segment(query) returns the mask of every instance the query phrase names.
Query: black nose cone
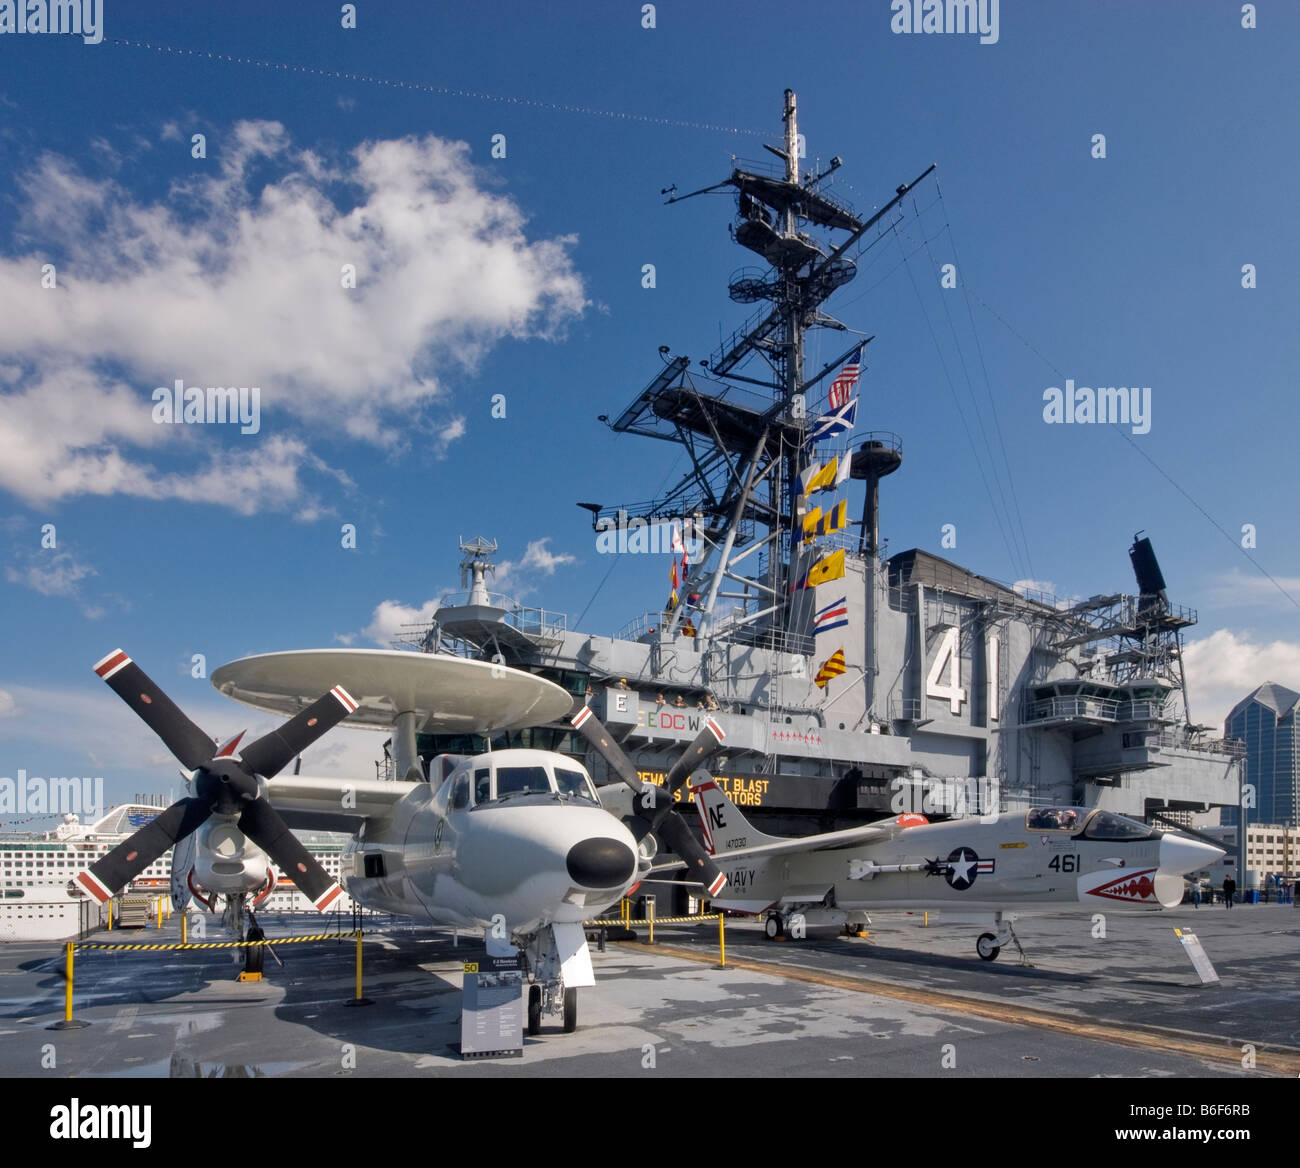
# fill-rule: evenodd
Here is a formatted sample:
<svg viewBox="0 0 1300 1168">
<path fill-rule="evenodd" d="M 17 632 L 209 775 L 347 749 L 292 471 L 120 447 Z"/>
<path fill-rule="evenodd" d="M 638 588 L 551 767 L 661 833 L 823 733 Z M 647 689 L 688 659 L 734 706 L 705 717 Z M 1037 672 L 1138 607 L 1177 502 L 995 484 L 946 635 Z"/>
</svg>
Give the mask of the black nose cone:
<svg viewBox="0 0 1300 1168">
<path fill-rule="evenodd" d="M 566 858 L 567 869 L 574 882 L 583 887 L 603 889 L 616 887 L 629 880 L 636 868 L 636 858 L 634 852 L 622 842 L 613 839 L 600 838 L 581 841 L 570 849 Z"/>
</svg>

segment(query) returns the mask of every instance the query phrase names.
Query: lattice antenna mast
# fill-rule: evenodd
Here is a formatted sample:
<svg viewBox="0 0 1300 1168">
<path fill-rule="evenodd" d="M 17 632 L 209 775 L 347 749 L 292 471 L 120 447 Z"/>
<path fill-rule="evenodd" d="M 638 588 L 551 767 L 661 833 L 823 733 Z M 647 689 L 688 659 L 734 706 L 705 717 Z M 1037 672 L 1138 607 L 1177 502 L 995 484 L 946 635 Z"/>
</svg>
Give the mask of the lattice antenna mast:
<svg viewBox="0 0 1300 1168">
<path fill-rule="evenodd" d="M 798 540 L 792 538 L 798 498 L 798 477 L 809 425 L 803 405 L 812 391 L 864 342 L 855 339 L 841 355 L 810 376 L 804 375 L 805 337 L 808 328 L 846 328 L 819 307 L 858 271 L 848 251 L 934 168 L 927 169 L 866 220 L 818 188 L 842 163 L 836 156 L 822 173 L 800 178 L 800 140 L 795 93 L 784 91 L 782 147 L 764 146 L 784 163 L 778 172 L 736 160 L 731 174 L 719 183 L 680 197 L 668 187 L 668 204 L 731 186 L 735 191 L 738 215 L 731 232 L 736 243 L 766 260 L 766 269 L 742 269 L 730 280 L 730 298 L 740 303 L 769 302 L 692 372 L 690 359 L 660 347 L 665 366 L 621 415 L 608 423 L 613 430 L 668 440 L 686 449 L 692 469 L 661 498 L 638 506 L 606 507 L 586 503 L 600 526 L 603 520 L 662 522 L 676 517 L 699 516 L 709 554 L 692 565 L 690 592 L 700 595 L 696 624 L 704 635 L 718 628 L 717 613 L 734 601 L 742 607 L 725 622 L 727 637 L 764 635 L 790 628 L 789 597 Z M 849 232 L 840 243 L 819 242 L 802 228 Z M 685 606 L 680 606 L 664 620 L 670 631 L 682 621 Z M 760 377 L 747 372 L 752 357 L 761 360 Z"/>
</svg>

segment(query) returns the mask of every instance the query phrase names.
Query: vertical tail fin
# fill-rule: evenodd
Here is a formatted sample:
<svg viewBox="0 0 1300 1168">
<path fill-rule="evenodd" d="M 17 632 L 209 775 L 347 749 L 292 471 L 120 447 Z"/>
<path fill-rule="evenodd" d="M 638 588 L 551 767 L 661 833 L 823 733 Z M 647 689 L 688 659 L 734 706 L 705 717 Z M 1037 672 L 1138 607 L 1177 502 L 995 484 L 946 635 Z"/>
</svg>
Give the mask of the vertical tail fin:
<svg viewBox="0 0 1300 1168">
<path fill-rule="evenodd" d="M 719 855 L 737 849 L 778 842 L 778 838 L 763 834 L 750 824 L 712 776 L 702 773 L 700 782 L 693 778 L 690 782 L 701 824 L 706 849 L 713 855 Z"/>
</svg>

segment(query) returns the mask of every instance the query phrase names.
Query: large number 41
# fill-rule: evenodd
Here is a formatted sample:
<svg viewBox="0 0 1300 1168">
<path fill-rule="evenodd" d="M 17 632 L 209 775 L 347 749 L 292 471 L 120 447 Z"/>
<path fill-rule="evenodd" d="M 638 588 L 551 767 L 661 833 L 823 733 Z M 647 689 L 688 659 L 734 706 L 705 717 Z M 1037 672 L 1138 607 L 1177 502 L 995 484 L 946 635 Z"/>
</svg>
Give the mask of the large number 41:
<svg viewBox="0 0 1300 1168">
<path fill-rule="evenodd" d="M 927 677 L 927 696 L 949 699 L 951 713 L 960 714 L 962 702 L 966 700 L 966 691 L 960 686 L 960 664 L 959 631 L 955 626 L 945 632 Z M 946 685 L 941 679 L 946 667 L 948 674 Z"/>
</svg>

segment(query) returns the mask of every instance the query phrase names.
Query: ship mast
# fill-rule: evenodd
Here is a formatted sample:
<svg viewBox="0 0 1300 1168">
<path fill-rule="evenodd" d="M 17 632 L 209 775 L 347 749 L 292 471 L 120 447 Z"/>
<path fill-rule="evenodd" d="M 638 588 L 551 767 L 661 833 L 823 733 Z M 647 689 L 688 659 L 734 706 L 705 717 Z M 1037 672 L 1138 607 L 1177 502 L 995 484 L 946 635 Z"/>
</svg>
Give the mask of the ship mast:
<svg viewBox="0 0 1300 1168">
<path fill-rule="evenodd" d="M 715 637 L 799 653 L 812 652 L 809 593 L 795 590 L 815 552 L 801 553 L 800 472 L 809 462 L 808 433 L 824 399 L 823 384 L 866 339 L 855 337 L 843 352 L 809 377 L 805 371 L 805 342 L 809 328 L 847 329 L 820 306 L 855 275 L 854 247 L 931 169 L 897 188 L 895 197 L 867 219 L 820 188 L 842 163 L 838 156 L 820 173 L 800 174 L 801 148 L 795 93 L 784 91 L 782 147 L 764 146 L 783 163 L 781 168 L 734 158 L 730 175 L 714 185 L 680 196 L 670 187 L 668 204 L 727 187 L 734 188 L 737 214 L 730 228 L 734 242 L 763 259 L 765 268 L 742 267 L 730 278 L 729 295 L 738 304 L 764 304 L 708 358 L 696 362 L 661 347 L 664 367 L 609 426 L 616 432 L 640 434 L 679 444 L 691 458 L 691 470 L 661 497 L 644 503 L 591 508 L 597 530 L 639 518 L 652 525 L 690 519 L 705 541 L 706 555 L 694 558 L 679 604 L 663 613 L 663 633 L 674 633 L 688 619 L 705 645 Z M 837 449 L 831 442 L 817 447 L 812 457 L 820 460 Z"/>
</svg>

